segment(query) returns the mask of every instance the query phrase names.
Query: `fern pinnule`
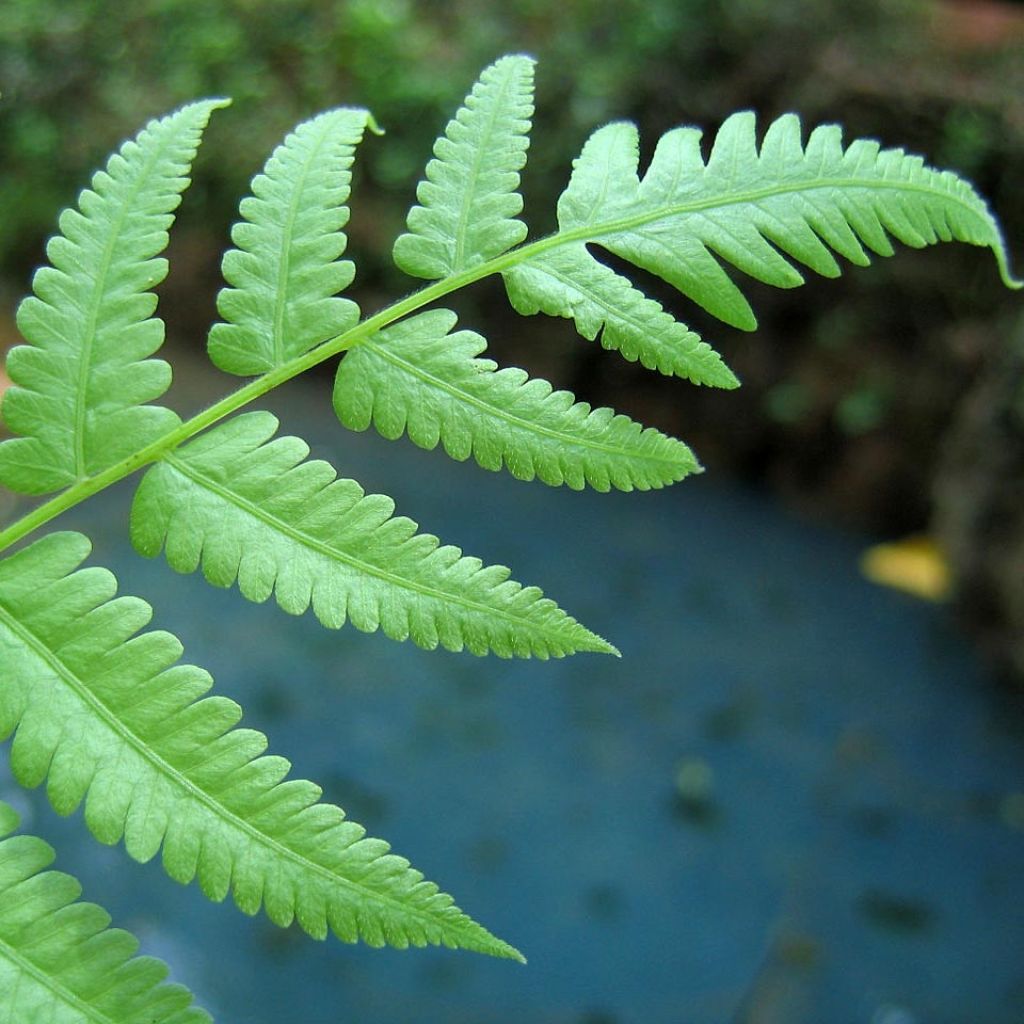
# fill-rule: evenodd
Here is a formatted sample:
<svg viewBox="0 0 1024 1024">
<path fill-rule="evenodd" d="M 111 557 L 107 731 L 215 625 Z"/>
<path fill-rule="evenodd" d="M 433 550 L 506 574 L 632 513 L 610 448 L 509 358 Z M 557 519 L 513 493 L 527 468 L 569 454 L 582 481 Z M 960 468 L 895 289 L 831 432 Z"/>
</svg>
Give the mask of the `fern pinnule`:
<svg viewBox="0 0 1024 1024">
<path fill-rule="evenodd" d="M 54 859 L 53 849 L 40 839 L 26 834 L 8 835 L 17 827 L 16 816 L 6 804 L 0 803 L 0 1024 L 83 1024 L 118 1024 L 144 1021 L 148 1024 L 211 1024 L 210 1015 L 194 1005 L 191 993 L 182 986 L 165 982 L 167 967 L 160 959 L 136 955 L 138 940 L 127 931 L 109 928 L 110 916 L 97 905 L 78 901 L 82 888 L 72 876 L 47 869 Z"/>
<path fill-rule="evenodd" d="M 600 337 L 600 345 L 650 369 L 687 379 L 693 383 L 732 389 L 740 383 L 719 354 L 695 332 L 681 323 L 622 276 L 593 258 L 583 241 L 542 252 L 503 272 L 509 300 L 516 311 L 526 316 L 541 312 L 573 319 L 580 335 L 590 341 Z"/>
<path fill-rule="evenodd" d="M 382 495 L 367 495 L 353 480 L 337 479 L 333 467 L 321 460 L 306 461 L 308 446 L 297 437 L 274 437 L 279 422 L 268 412 L 241 414 L 170 455 L 147 473 L 136 494 L 131 517 L 132 541 L 143 555 L 154 556 L 164 547 L 170 566 L 189 573 L 201 565 L 208 581 L 226 587 L 238 580 L 240 592 L 253 601 L 264 601 L 273 593 L 282 609 L 298 615 L 311 606 L 323 625 L 336 629 L 349 620 L 362 631 L 381 630 L 394 640 L 412 639 L 418 646 L 513 656 L 559 657 L 582 650 L 611 652 L 615 649 L 567 615 L 535 587 L 521 587 L 503 566 L 488 566 L 416 530 L 416 524 L 405 517 L 393 517 L 394 501 Z"/>
<path fill-rule="evenodd" d="M 224 697 L 204 697 L 212 681 L 202 669 L 177 663 L 183 649 L 175 637 L 163 631 L 139 632 L 151 618 L 150 606 L 137 598 L 115 596 L 116 580 L 103 568 L 78 568 L 91 546 L 80 533 L 53 533 L 0 562 L 0 740 L 14 733 L 11 767 L 19 782 L 31 788 L 46 780 L 49 799 L 58 813 L 69 814 L 85 799 L 85 821 L 98 840 L 112 845 L 123 838 L 128 854 L 144 862 L 160 851 L 167 874 L 183 884 L 197 877 L 206 896 L 221 901 L 230 891 L 240 909 L 254 915 L 262 905 L 273 922 L 285 926 L 295 919 L 308 934 L 323 939 L 329 929 L 344 940 L 396 946 L 442 944 L 513 958 L 520 955 L 461 912 L 448 897 L 379 840 L 364 838 L 364 828 L 346 819 L 340 808 L 320 802 L 321 790 L 309 782 L 284 779 L 291 765 L 281 757 L 263 755 L 267 739 L 255 730 L 235 728 L 242 710 Z"/>
<path fill-rule="evenodd" d="M 504 464 L 516 478 L 581 489 L 587 484 L 600 491 L 660 488 L 700 469 L 691 451 L 681 442 L 605 409 L 594 409 L 517 368 L 497 369 L 493 361 L 475 358 L 487 345 L 480 335 L 465 330 L 452 333 L 457 315 L 445 309 L 427 311 L 393 326 L 345 355 L 337 374 L 333 402 L 340 419 L 349 428 L 363 430 L 372 423 L 383 436 L 393 440 L 405 433 L 418 445 L 431 450 L 440 442 L 451 457 L 461 461 L 472 455 L 481 467 L 498 471 Z"/>
<path fill-rule="evenodd" d="M 16 491 L 35 495 L 54 491 L 96 474 L 174 428 L 180 421 L 171 409 L 145 404 L 162 395 L 170 385 L 171 369 L 163 360 L 148 359 L 163 343 L 163 322 L 152 314 L 158 301 L 151 291 L 167 274 L 167 261 L 157 256 L 162 252 L 203 131 L 211 113 L 227 101 L 209 100 L 187 105 L 175 113 L 149 123 L 134 140 L 126 142 L 79 196 L 78 209 L 67 209 L 60 218 L 61 233 L 50 240 L 46 251 L 52 265 L 36 271 L 32 295 L 19 306 L 17 324 L 28 344 L 16 346 L 7 356 L 7 372 L 13 384 L 3 396 L 3 418 L 17 437 L 0 443 L 0 483 Z"/>
<path fill-rule="evenodd" d="M 526 225 L 516 218 L 524 206 L 518 191 L 520 170 L 525 167 L 533 109 L 533 59 L 519 54 L 503 57 L 484 70 L 466 100 L 435 145 L 433 158 L 427 165 L 425 178 L 417 188 L 418 203 L 408 212 L 408 232 L 399 236 L 394 247 L 394 259 L 399 268 L 414 276 L 430 279 L 444 278 L 479 265 L 507 251 L 526 237 Z"/>
<path fill-rule="evenodd" d="M 377 130 L 367 110 L 340 107 L 298 125 L 273 152 L 262 173 L 253 178 L 251 195 L 240 202 L 241 219 L 231 230 L 235 246 L 224 255 L 222 269 L 229 286 L 218 295 L 218 311 L 225 321 L 212 327 L 208 347 L 211 359 L 221 369 L 243 376 L 265 373 L 357 324 L 360 313 L 355 302 L 337 296 L 354 280 L 354 264 L 340 258 L 348 244 L 343 229 L 349 218 L 348 201 L 354 152 L 366 129 Z"/>
</svg>

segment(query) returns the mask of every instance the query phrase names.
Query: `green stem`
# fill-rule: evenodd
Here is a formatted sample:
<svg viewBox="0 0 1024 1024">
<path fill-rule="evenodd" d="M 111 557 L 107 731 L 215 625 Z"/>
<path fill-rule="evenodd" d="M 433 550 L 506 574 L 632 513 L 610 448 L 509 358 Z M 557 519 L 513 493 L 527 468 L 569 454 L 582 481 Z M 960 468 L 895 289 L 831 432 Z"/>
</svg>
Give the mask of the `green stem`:
<svg viewBox="0 0 1024 1024">
<path fill-rule="evenodd" d="M 99 473 L 79 481 L 36 508 L 0 532 L 0 553 L 72 507 L 152 462 L 237 410 L 305 371 L 363 342 L 390 324 L 455 291 L 502 270 L 526 257 L 528 252 L 550 244 L 550 238 L 545 238 L 420 289 L 363 321 L 348 331 L 287 362 L 246 384 L 146 446 Z"/>
<path fill-rule="evenodd" d="M 750 202 L 783 194 L 819 189 L 856 188 L 866 184 L 856 178 L 811 182 L 786 182 L 725 197 L 719 195 L 680 203 L 671 207 L 628 213 L 620 219 L 599 225 L 587 224 L 552 234 L 420 289 L 365 320 L 347 332 L 324 343 L 247 384 L 142 449 L 96 475 L 84 478 L 0 532 L 0 553 L 71 507 L 150 463 L 233 412 L 308 369 L 364 341 L 388 325 L 434 301 L 475 282 L 561 245 L 599 240 L 600 236 L 631 230 L 658 217 L 676 216 L 722 206 Z M 946 193 L 945 199 L 967 207 L 972 213 L 983 218 L 994 235 L 988 242 L 997 257 L 1003 279 L 1011 288 L 1023 285 L 1011 277 L 992 217 L 971 204 L 963 196 Z M 870 182 L 871 187 L 934 192 L 930 187 L 900 180 Z"/>
</svg>

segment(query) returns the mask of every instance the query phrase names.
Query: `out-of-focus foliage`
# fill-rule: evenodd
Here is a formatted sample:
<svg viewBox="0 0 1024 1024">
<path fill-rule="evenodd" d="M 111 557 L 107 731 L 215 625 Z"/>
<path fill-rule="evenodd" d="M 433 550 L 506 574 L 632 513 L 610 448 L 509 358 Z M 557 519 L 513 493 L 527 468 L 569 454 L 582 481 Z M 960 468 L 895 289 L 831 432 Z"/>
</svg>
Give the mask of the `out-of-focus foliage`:
<svg viewBox="0 0 1024 1024">
<path fill-rule="evenodd" d="M 655 65 L 671 56 L 680 69 L 700 67 L 697 50 L 716 30 L 709 2 L 618 3 L 575 0 L 557 5 L 525 0 L 499 5 L 381 0 L 271 2 L 267 0 L 144 0 L 127 6 L 103 0 L 10 0 L 0 21 L 0 81 L 6 100 L 0 227 L 9 255 L 34 244 L 46 216 L 114 138 L 122 136 L 144 116 L 200 95 L 230 95 L 237 104 L 205 158 L 221 177 L 205 200 L 230 206 L 246 184 L 258 160 L 286 126 L 328 105 L 369 102 L 382 126 L 401 126 L 398 137 L 368 156 L 369 176 L 385 185 L 408 187 L 447 112 L 481 65 L 509 47 L 539 54 L 557 79 L 547 84 L 548 105 L 558 115 L 548 131 L 557 144 L 546 165 L 561 167 L 580 139 L 564 136 L 569 124 L 591 125 L 614 109 L 620 115 L 663 77 Z M 74 140 L 63 138 L 58 125 L 77 123 Z M 567 100 L 572 77 L 575 99 Z"/>
<path fill-rule="evenodd" d="M 395 127 L 397 137 L 367 153 L 368 177 L 387 187 L 407 189 L 446 114 L 480 65 L 513 48 L 537 55 L 545 69 L 545 109 L 537 113 L 550 142 L 526 186 L 544 211 L 564 182 L 566 159 L 577 151 L 585 127 L 612 117 L 633 117 L 659 131 L 684 119 L 714 128 L 727 111 L 753 104 L 769 117 L 797 107 L 807 116 L 841 117 L 852 135 L 877 133 L 884 124 L 869 115 L 872 103 L 898 109 L 905 95 L 917 107 L 907 148 L 935 142 L 934 126 L 922 126 L 928 102 L 940 100 L 943 152 L 928 152 L 938 164 L 958 157 L 966 172 L 984 171 L 990 149 L 1008 145 L 1000 116 L 1013 116 L 996 101 L 980 104 L 972 87 L 960 98 L 929 78 L 937 70 L 907 68 L 907 54 L 920 50 L 932 5 L 912 1 L 791 0 L 769 5 L 743 0 L 569 0 L 555 5 L 539 0 L 513 0 L 499 5 L 401 0 L 207 0 L 145 0 L 123 5 L 104 0 L 7 0 L 0 24 L 0 90 L 4 95 L 0 172 L 0 237 L 5 238 L 3 268 L 32 263 L 50 210 L 68 201 L 75 184 L 114 140 L 127 134 L 142 118 L 202 95 L 228 95 L 236 101 L 204 158 L 216 175 L 201 197 L 190 199 L 194 220 L 225 220 L 261 158 L 287 125 L 337 103 L 371 104 L 380 124 Z M 851 123 L 851 101 L 866 109 Z"/>
</svg>

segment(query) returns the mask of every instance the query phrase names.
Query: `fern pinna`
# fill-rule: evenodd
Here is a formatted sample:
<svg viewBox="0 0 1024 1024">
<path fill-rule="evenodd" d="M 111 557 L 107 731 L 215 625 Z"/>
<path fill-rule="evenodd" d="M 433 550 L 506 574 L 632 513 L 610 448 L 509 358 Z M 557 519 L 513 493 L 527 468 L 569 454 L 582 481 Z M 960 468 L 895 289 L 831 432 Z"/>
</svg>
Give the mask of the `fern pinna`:
<svg viewBox="0 0 1024 1024">
<path fill-rule="evenodd" d="M 369 838 L 310 782 L 288 779 L 289 762 L 266 753 L 263 735 L 237 726 L 242 710 L 226 697 L 206 696 L 212 681 L 202 669 L 183 663 L 177 638 L 147 627 L 152 609 L 139 598 L 117 596 L 114 576 L 87 560 L 90 541 L 79 533 L 57 532 L 19 544 L 62 512 L 123 477 L 146 468 L 131 509 L 131 540 L 139 552 L 206 579 L 297 614 L 309 608 L 329 628 L 346 623 L 430 648 L 537 658 L 616 650 L 545 597 L 394 515 L 394 502 L 338 475 L 265 411 L 232 415 L 291 377 L 340 355 L 332 401 L 342 424 L 399 438 L 529 480 L 602 490 L 662 488 L 700 469 L 684 443 L 481 356 L 487 342 L 442 305 L 444 297 L 490 275 L 501 275 L 516 311 L 570 318 L 581 335 L 661 373 L 728 389 L 739 383 L 714 349 L 600 257 L 602 250 L 661 278 L 727 324 L 752 330 L 755 316 L 727 266 L 780 288 L 802 283 L 796 263 L 825 276 L 892 251 L 892 237 L 914 247 L 953 239 L 991 248 L 1004 283 L 1016 289 L 998 227 L 982 199 L 959 177 L 867 140 L 844 146 L 836 126 L 817 127 L 804 142 L 797 117 L 784 115 L 759 138 L 750 112 L 726 120 L 707 156 L 696 128 L 665 133 L 641 177 L 636 127 L 621 122 L 599 129 L 585 144 L 558 205 L 558 231 L 530 242 L 518 190 L 532 116 L 533 60 L 509 55 L 486 69 L 436 145 L 393 255 L 398 267 L 427 284 L 368 317 L 343 292 L 356 272 L 345 254 L 352 160 L 373 119 L 364 109 L 334 109 L 298 126 L 276 149 L 239 208 L 208 353 L 220 370 L 252 379 L 186 422 L 157 402 L 170 383 L 170 367 L 153 357 L 164 336 L 152 290 L 167 273 L 162 251 L 202 133 L 221 99 L 194 103 L 150 125 L 118 151 L 64 215 L 17 319 L 26 343 L 9 352 L 3 418 L 13 437 L 0 444 L 0 482 L 14 492 L 50 496 L 0 534 L 0 735 L 10 737 L 12 772 L 27 787 L 45 783 L 54 809 L 68 815 L 81 805 L 92 834 L 144 861 L 159 853 L 170 876 L 285 926 L 295 919 L 310 935 L 397 946 L 443 944 L 521 960 L 520 954 L 467 916 L 382 841 Z M 205 1020 L 150 961 L 129 961 L 131 942 L 76 896 L 68 877 L 40 871 L 50 857 L 36 839 L 0 842 L 0 962 L 7 1020 L 139 1020 Z M 96 983 L 109 972 L 132 979 L 124 988 Z"/>
</svg>

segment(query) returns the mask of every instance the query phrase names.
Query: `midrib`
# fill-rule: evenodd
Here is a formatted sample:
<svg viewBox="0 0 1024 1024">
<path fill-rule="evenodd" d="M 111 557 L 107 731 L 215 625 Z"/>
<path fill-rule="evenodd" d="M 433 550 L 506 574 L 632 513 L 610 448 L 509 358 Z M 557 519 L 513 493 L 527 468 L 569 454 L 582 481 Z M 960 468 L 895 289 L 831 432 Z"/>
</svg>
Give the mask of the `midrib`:
<svg viewBox="0 0 1024 1024">
<path fill-rule="evenodd" d="M 154 167 L 160 160 L 172 139 L 166 137 L 143 163 L 143 169 L 137 176 L 118 209 L 113 228 L 107 237 L 86 318 L 84 334 L 82 339 L 75 399 L 75 480 L 81 480 L 87 477 L 85 441 L 85 423 L 87 412 L 86 394 L 88 390 L 91 370 L 91 357 L 100 311 L 106 296 L 107 277 L 110 271 L 123 227 L 138 195 L 148 183 Z M 116 180 L 107 171 L 116 189 Z"/>
<path fill-rule="evenodd" d="M 365 887 L 308 858 L 251 825 L 197 786 L 122 723 L 115 713 L 94 695 L 87 685 L 65 666 L 44 641 L 39 638 L 7 609 L 0 604 L 0 621 L 59 678 L 103 725 L 156 772 L 167 777 L 220 821 L 229 824 L 245 835 L 254 843 L 268 848 L 279 857 L 295 864 L 303 871 L 320 876 L 332 886 L 340 886 L 356 893 L 358 898 L 385 903 L 404 914 L 417 917 L 436 928 L 446 930 L 463 922 L 444 922 L 427 912 L 396 899 L 389 894 Z"/>
<path fill-rule="evenodd" d="M 272 330 L 273 364 L 276 368 L 285 361 L 284 344 L 284 321 L 288 297 L 288 285 L 291 269 L 292 241 L 300 203 L 304 195 L 305 187 L 315 160 L 327 142 L 330 126 L 325 126 L 310 148 L 301 166 L 297 187 L 293 188 L 282 233 Z"/>
<path fill-rule="evenodd" d="M 980 217 L 979 211 L 955 193 L 912 182 L 897 180 L 869 180 L 852 178 L 833 178 L 783 184 L 726 195 L 710 196 L 702 200 L 657 206 L 651 209 L 614 220 L 587 224 L 557 233 L 513 252 L 525 253 L 528 248 L 531 254 L 557 247 L 563 243 L 590 240 L 602 235 L 625 232 L 638 228 L 657 220 L 668 219 L 686 214 L 747 204 L 778 196 L 826 190 L 864 189 L 869 191 L 888 190 L 920 193 L 954 203 L 962 207 L 975 217 Z"/>
<path fill-rule="evenodd" d="M 500 617 L 518 626 L 525 626 L 535 633 L 547 634 L 562 639 L 557 629 L 546 629 L 526 618 L 503 608 L 499 609 L 469 599 L 457 591 L 445 591 L 422 584 L 361 560 L 292 526 L 230 488 L 218 483 L 176 455 L 166 455 L 163 460 L 183 476 L 249 515 L 269 528 L 284 535 L 298 544 L 343 565 L 401 589 L 411 591 L 444 604 L 455 603 L 486 618 Z"/>
<path fill-rule="evenodd" d="M 102 1024 L 118 1024 L 115 1019 L 101 1012 L 92 1004 L 85 1001 L 51 975 L 40 969 L 15 947 L 0 938 L 0 955 L 14 963 L 18 969 L 29 976 L 37 983 L 47 990 L 55 994 L 66 1006 L 74 1009 L 87 1019 Z M 11 992 L 0 994 L 1 996 L 12 996 Z"/>
<path fill-rule="evenodd" d="M 570 444 L 574 447 L 591 449 L 610 455 L 672 465 L 674 461 L 668 458 L 649 454 L 634 454 L 619 446 L 615 446 L 543 426 L 523 418 L 504 408 L 490 404 L 455 386 L 415 366 L 381 345 L 373 341 L 364 341 L 361 346 L 411 376 L 468 404 L 479 410 L 497 418 L 503 419 L 529 433 L 540 435 L 555 442 Z"/>
<path fill-rule="evenodd" d="M 463 268 L 469 224 L 470 212 L 476 198 L 476 186 L 480 173 L 483 155 L 490 150 L 487 144 L 475 146 L 469 176 L 469 187 L 465 190 L 463 200 L 460 206 L 455 236 L 455 247 L 452 270 L 457 271 Z M 500 84 L 497 98 L 487 118 L 483 136 L 484 140 L 489 139 L 494 130 L 502 104 L 514 76 L 514 69 L 510 69 Z"/>
</svg>

